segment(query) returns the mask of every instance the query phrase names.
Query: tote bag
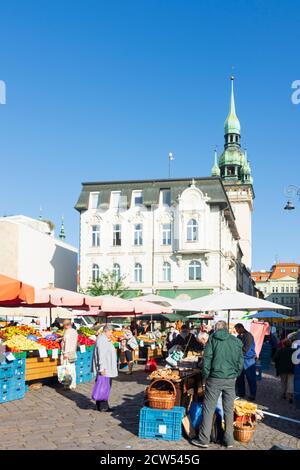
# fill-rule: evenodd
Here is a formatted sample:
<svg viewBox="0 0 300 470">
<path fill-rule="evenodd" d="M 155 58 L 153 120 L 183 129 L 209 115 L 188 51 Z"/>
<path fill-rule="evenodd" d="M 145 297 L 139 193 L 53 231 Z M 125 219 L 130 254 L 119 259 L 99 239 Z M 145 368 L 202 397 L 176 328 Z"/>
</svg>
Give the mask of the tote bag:
<svg viewBox="0 0 300 470">
<path fill-rule="evenodd" d="M 110 392 L 110 378 L 105 376 L 99 375 L 98 375 L 97 379 L 92 391 L 92 399 L 96 401 L 108 401 L 109 396 Z"/>
</svg>

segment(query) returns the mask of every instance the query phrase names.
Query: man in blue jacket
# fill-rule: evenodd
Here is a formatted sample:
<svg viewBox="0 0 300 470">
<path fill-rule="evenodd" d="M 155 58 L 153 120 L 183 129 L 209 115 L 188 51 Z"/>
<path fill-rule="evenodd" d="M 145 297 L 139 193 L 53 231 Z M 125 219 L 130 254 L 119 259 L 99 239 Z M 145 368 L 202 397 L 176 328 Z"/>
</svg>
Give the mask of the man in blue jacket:
<svg viewBox="0 0 300 470">
<path fill-rule="evenodd" d="M 246 390 L 245 379 L 247 379 L 248 384 L 250 392 L 249 400 L 255 401 L 257 388 L 256 381 L 256 362 L 255 341 L 253 335 L 248 331 L 244 327 L 241 323 L 235 324 L 235 329 L 238 335 L 238 337 L 241 341 L 243 346 L 244 366 L 242 372 L 238 378 L 236 384 L 237 388 L 237 392 L 240 398 L 244 398 L 246 394 Z"/>
</svg>

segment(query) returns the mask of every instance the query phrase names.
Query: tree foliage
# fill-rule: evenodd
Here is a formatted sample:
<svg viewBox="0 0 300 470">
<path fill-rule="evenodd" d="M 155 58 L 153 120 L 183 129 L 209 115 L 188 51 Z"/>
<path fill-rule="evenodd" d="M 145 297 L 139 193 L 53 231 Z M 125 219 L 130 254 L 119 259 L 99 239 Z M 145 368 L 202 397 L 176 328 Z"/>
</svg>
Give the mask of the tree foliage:
<svg viewBox="0 0 300 470">
<path fill-rule="evenodd" d="M 92 296 L 109 295 L 118 296 L 123 297 L 127 288 L 124 283 L 124 276 L 119 276 L 121 277 L 116 276 L 115 272 L 112 271 L 102 272 L 97 280 L 93 281 L 88 287 L 85 292 L 87 294 Z"/>
</svg>

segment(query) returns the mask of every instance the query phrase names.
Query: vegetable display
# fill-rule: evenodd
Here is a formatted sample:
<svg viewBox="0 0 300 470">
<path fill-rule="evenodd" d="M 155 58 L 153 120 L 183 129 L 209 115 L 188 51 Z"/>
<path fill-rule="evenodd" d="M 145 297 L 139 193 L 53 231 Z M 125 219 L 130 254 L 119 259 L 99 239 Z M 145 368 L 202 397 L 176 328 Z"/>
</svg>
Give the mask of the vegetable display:
<svg viewBox="0 0 300 470">
<path fill-rule="evenodd" d="M 88 337 L 94 335 L 95 335 L 95 330 L 91 329 L 92 328 L 82 326 L 82 327 L 79 328 L 78 333 L 78 334 Z"/>
<path fill-rule="evenodd" d="M 78 344 L 80 345 L 91 346 L 95 344 L 95 342 L 94 340 L 87 337 L 79 334 L 78 337 Z"/>
<path fill-rule="evenodd" d="M 39 338 L 36 342 L 43 346 L 47 348 L 45 349 L 51 350 L 56 349 L 60 349 L 60 343 L 56 341 L 51 340 L 44 338 Z"/>
</svg>

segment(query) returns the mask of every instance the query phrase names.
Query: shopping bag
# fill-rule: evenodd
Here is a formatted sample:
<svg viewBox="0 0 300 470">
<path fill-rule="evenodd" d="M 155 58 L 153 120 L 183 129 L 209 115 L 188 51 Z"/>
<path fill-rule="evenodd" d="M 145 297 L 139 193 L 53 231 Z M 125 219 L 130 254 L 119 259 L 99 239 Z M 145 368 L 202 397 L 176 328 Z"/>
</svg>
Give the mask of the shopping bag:
<svg viewBox="0 0 300 470">
<path fill-rule="evenodd" d="M 189 413 L 191 424 L 193 428 L 195 431 L 199 431 L 199 429 L 202 419 L 202 415 L 203 407 L 202 403 L 200 403 L 193 401 L 191 404 L 190 408 Z"/>
<path fill-rule="evenodd" d="M 145 367 L 145 371 L 148 372 L 152 372 L 156 370 L 157 368 L 157 363 L 155 359 L 153 358 L 148 361 L 147 362 Z"/>
<path fill-rule="evenodd" d="M 98 376 L 92 391 L 92 399 L 96 401 L 108 401 L 109 396 L 110 392 L 110 378 L 105 376 L 99 375 Z"/>
<path fill-rule="evenodd" d="M 70 385 L 72 381 L 71 368 L 71 364 L 66 361 L 63 364 L 57 367 L 57 371 L 58 381 L 64 385 L 64 386 L 68 386 Z"/>
</svg>

